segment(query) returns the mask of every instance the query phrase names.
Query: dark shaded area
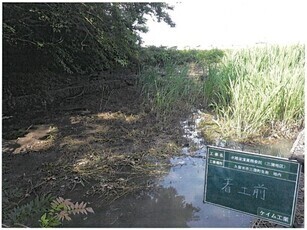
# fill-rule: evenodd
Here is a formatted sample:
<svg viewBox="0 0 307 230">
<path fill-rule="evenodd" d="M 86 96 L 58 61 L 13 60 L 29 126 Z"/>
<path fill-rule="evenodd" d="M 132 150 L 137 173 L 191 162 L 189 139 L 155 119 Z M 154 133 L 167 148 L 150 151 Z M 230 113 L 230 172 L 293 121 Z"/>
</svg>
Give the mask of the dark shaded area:
<svg viewBox="0 0 307 230">
<path fill-rule="evenodd" d="M 164 21 L 171 26 L 176 26 L 168 14 L 168 10 L 172 10 L 174 8 L 165 3 L 3 3 L 3 70 L 5 74 L 9 74 L 13 72 L 19 72 L 34 73 L 44 70 L 50 70 L 54 72 L 83 73 L 90 73 L 94 70 L 113 69 L 118 66 L 124 66 L 136 64 L 139 45 L 141 42 L 138 32 L 147 32 L 146 21 L 143 15 L 149 14 L 160 21 Z"/>
<path fill-rule="evenodd" d="M 140 60 L 139 55 L 141 40 L 139 33 L 147 31 L 145 15 L 150 15 L 158 20 L 166 23 L 171 26 L 175 26 L 168 13 L 173 7 L 165 3 L 106 3 L 3 3 L 3 51 L 2 55 L 3 63 L 2 81 L 3 87 L 3 115 L 9 116 L 42 110 L 49 111 L 59 106 L 61 101 L 97 90 L 95 83 L 91 82 L 92 78 L 96 78 L 98 73 L 104 72 L 107 77 L 116 75 L 124 70 L 129 74 L 138 70 Z M 126 84 L 127 79 L 118 80 L 114 83 L 99 83 L 105 87 L 120 88 L 122 83 Z"/>
<path fill-rule="evenodd" d="M 64 227 L 85 227 L 90 225 L 92 227 L 188 227 L 187 222 L 194 218 L 198 210 L 191 204 L 186 203 L 184 197 L 177 194 L 177 191 L 173 188 L 156 187 L 153 192 L 147 193 L 142 192 L 128 196 L 111 204 L 107 209 L 103 208 L 96 209 L 97 216 L 88 216 L 88 217 L 86 222 L 81 219 L 75 219 L 74 221 L 65 223 Z"/>
<path fill-rule="evenodd" d="M 100 207 L 104 207 L 115 200 L 139 190 L 150 190 L 152 186 L 152 177 L 157 177 L 165 172 L 169 156 L 177 153 L 168 147 L 170 142 L 180 145 L 181 137 L 176 117 L 167 123 L 159 122 L 152 112 L 147 112 L 146 105 L 141 106 L 142 102 L 139 96 L 140 92 L 134 84 L 130 86 L 126 84 L 119 88 L 109 90 L 105 89 L 64 101 L 54 109 L 18 114 L 3 120 L 3 133 L 2 158 L 2 172 L 3 184 L 6 189 L 3 206 L 3 223 L 12 226 L 9 220 L 14 207 L 25 205 L 37 196 L 50 193 L 54 196 L 60 196 L 77 201 L 92 202 L 91 206 L 94 210 Z M 28 216 L 22 223 L 28 226 L 38 226 L 38 217 Z M 30 214 L 36 215 L 34 211 Z"/>
</svg>

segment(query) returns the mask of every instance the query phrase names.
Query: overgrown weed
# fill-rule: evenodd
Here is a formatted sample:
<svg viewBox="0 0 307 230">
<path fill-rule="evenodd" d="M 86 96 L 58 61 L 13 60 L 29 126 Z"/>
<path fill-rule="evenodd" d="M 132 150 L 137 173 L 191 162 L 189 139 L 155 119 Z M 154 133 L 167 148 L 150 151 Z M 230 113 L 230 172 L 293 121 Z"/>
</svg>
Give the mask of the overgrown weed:
<svg viewBox="0 0 307 230">
<path fill-rule="evenodd" d="M 179 66 L 173 63 L 168 63 L 162 70 L 156 67 L 148 67 L 143 70 L 140 75 L 139 80 L 139 84 L 142 89 L 142 94 L 144 98 L 144 106 L 150 107 L 151 111 L 155 113 L 159 119 L 166 119 L 170 116 L 176 112 L 187 111 L 196 105 L 196 104 L 201 102 L 202 96 L 202 85 L 198 82 L 188 77 L 188 72 L 189 70 L 187 66 Z"/>
<path fill-rule="evenodd" d="M 304 46 L 297 45 L 295 46 L 274 46 L 258 47 L 229 52 L 223 59 L 221 64 L 216 68 L 212 69 L 205 85 L 204 92 L 209 103 L 217 115 L 217 122 L 224 136 L 242 139 L 250 138 L 257 135 L 268 135 L 276 131 L 276 127 L 282 128 L 280 124 L 283 124 L 283 130 L 299 125 L 304 117 L 304 55 Z"/>
<path fill-rule="evenodd" d="M 219 136 L 243 141 L 261 136 L 265 137 L 273 135 L 287 138 L 291 137 L 291 132 L 295 134 L 295 129 L 299 129 L 304 117 L 304 70 L 305 60 L 304 46 L 300 45 L 288 46 L 267 46 L 224 51 L 213 49 L 209 51 L 199 51 L 195 50 L 179 51 L 174 48 L 167 49 L 163 47 L 148 47 L 144 56 L 144 66 L 139 78 L 139 84 L 142 89 L 144 100 L 143 106 L 155 114 L 159 121 L 164 121 L 181 111 L 188 111 L 194 107 L 205 107 L 215 113 L 216 117 L 213 121 Z M 199 79 L 188 76 L 190 71 L 188 66 L 192 62 L 203 68 L 203 78 Z"/>
</svg>

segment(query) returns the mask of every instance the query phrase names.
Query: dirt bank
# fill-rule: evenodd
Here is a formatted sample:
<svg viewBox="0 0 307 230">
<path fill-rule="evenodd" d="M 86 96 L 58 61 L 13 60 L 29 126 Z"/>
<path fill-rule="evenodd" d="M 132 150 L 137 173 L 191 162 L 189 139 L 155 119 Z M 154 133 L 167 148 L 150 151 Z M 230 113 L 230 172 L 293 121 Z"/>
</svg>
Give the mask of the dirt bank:
<svg viewBox="0 0 307 230">
<path fill-rule="evenodd" d="M 107 205 L 116 199 L 142 189 L 151 189 L 152 179 L 164 174 L 170 156 L 177 154 L 182 142 L 178 116 L 166 122 L 159 121 L 150 109 L 142 103 L 137 85 L 133 83 L 116 89 L 96 91 L 91 94 L 83 95 L 62 102 L 52 110 L 42 111 L 33 111 L 29 113 L 17 114 L 12 117 L 6 117 L 3 121 L 3 183 L 4 195 L 3 204 L 3 222 L 9 226 L 13 226 L 10 217 L 14 208 L 22 206 L 35 198 L 49 193 L 56 197 L 62 197 L 78 201 L 90 202 L 93 209 Z M 20 223 L 33 227 L 38 226 L 39 215 L 19 219 Z"/>
</svg>

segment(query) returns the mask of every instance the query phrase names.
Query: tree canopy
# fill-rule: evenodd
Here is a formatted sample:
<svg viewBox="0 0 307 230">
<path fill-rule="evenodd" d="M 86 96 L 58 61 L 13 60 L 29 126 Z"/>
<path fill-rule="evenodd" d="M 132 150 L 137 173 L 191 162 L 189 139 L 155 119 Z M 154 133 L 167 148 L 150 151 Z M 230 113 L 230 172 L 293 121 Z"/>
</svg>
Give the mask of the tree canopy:
<svg viewBox="0 0 307 230">
<path fill-rule="evenodd" d="M 83 73 L 90 72 L 96 69 L 109 69 L 119 66 L 125 66 L 129 64 L 134 63 L 138 60 L 138 49 L 141 43 L 140 32 L 147 32 L 146 21 L 145 15 L 150 15 L 159 21 L 163 21 L 171 26 L 175 26 L 168 13 L 173 7 L 165 3 L 3 3 L 3 65 L 4 71 L 29 71 L 44 68 L 62 71 L 63 69 L 67 72 L 72 73 Z"/>
</svg>

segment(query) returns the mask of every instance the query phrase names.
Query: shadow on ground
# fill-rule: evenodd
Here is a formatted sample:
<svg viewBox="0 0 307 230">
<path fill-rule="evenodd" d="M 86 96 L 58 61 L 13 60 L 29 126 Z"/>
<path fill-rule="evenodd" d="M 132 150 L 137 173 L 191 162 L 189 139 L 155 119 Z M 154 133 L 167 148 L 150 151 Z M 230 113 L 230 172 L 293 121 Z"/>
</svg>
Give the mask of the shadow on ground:
<svg viewBox="0 0 307 230">
<path fill-rule="evenodd" d="M 50 193 L 54 196 L 68 198 L 77 201 L 91 202 L 94 210 L 111 204 L 114 200 L 141 190 L 152 190 L 153 179 L 162 175 L 167 171 L 169 156 L 177 154 L 182 141 L 180 133 L 179 120 L 175 117 L 166 123 L 159 121 L 149 107 L 143 104 L 138 88 L 135 84 L 123 88 L 90 94 L 75 98 L 70 101 L 64 101 L 53 109 L 21 114 L 3 120 L 3 141 L 2 145 L 3 155 L 3 183 L 9 195 L 12 188 L 17 188 L 19 195 L 6 197 L 3 203 L 3 213 L 9 213 L 16 206 L 25 204 L 35 197 Z M 29 226 L 38 226 L 38 220 L 28 219 L 25 224 Z"/>
</svg>

